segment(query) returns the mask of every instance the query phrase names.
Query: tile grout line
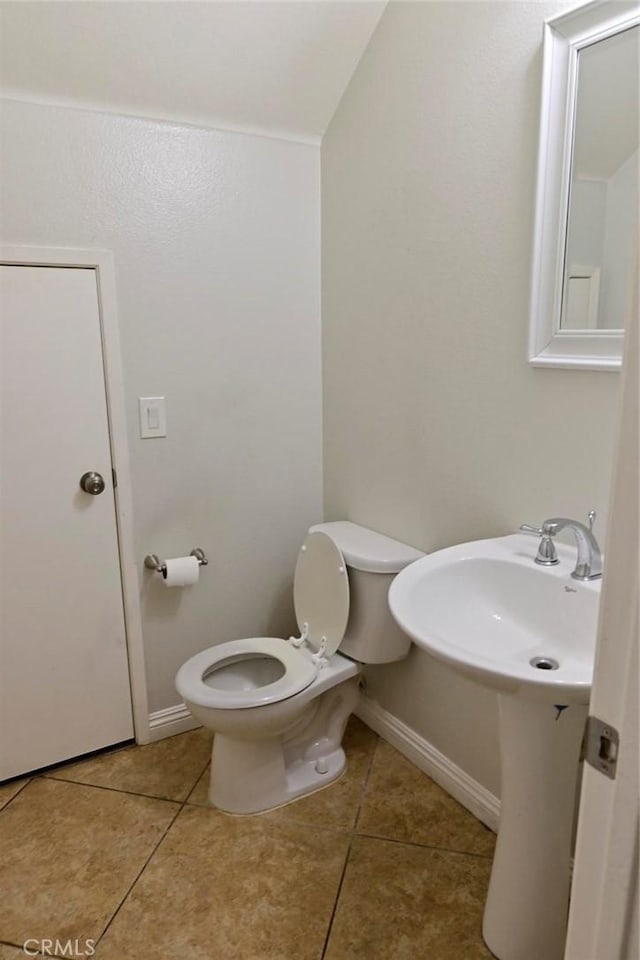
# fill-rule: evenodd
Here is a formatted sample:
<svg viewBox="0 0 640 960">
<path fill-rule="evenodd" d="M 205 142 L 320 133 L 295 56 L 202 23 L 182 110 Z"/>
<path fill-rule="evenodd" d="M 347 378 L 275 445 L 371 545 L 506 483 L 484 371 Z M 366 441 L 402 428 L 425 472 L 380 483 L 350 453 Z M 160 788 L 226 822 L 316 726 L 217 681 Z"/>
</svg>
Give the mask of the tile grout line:
<svg viewBox="0 0 640 960">
<path fill-rule="evenodd" d="M 377 736 L 370 754 L 358 796 L 356 813 L 352 826 L 342 829 L 328 826 L 323 829 L 348 837 L 345 857 L 320 957 L 323 960 L 327 957 L 331 934 L 337 913 L 354 844 L 356 838 L 385 842 L 439 852 L 445 855 L 461 856 L 490 861 L 493 854 L 472 853 L 468 851 L 414 841 L 382 836 L 359 829 L 364 804 L 372 785 L 371 777 L 375 760 L 382 738 Z M 54 773 L 42 772 L 28 779 L 0 810 L 6 809 L 26 788 L 30 783 L 38 779 L 46 779 L 120 793 L 175 804 L 177 809 L 114 910 L 96 941 L 96 946 L 100 944 L 175 823 L 185 808 L 200 809 L 205 805 L 189 803 L 190 798 L 210 763 L 208 758 L 184 799 L 180 800 L 90 783 L 57 777 Z M 309 826 L 308 822 L 292 817 L 293 825 L 302 827 Z M 20 946 L 0 939 L 0 943 L 5 943 L 10 946 Z M 211 809 L 209 804 L 204 809 Z"/>
<path fill-rule="evenodd" d="M 209 757 L 201 771 L 195 780 L 192 787 L 188 792 L 187 796 L 183 802 L 184 804 L 188 803 L 190 798 L 194 792 L 197 786 L 211 763 L 211 759 L 212 747 L 209 751 Z M 196 806 L 198 804 L 191 804 Z"/>
<path fill-rule="evenodd" d="M 130 895 L 133 889 L 153 858 L 180 814 L 187 805 L 188 800 L 199 781 L 206 770 L 210 760 L 207 761 L 194 781 L 194 782 L 185 799 L 181 801 L 178 809 L 154 847 L 151 853 L 127 890 L 124 896 L 107 923 L 104 929 L 96 941 L 96 947 L 101 943 L 105 935 Z"/>
<path fill-rule="evenodd" d="M 352 836 L 359 836 L 364 838 L 391 842 L 416 847 L 477 858 L 493 860 L 494 853 L 488 854 L 475 853 L 467 851 L 409 840 L 405 840 L 381 836 L 358 830 L 362 807 L 368 791 L 370 777 L 375 757 L 379 744 L 386 741 L 377 734 L 375 747 L 370 758 L 369 765 L 363 785 L 355 824 L 352 830 Z"/>
<path fill-rule="evenodd" d="M 24 943 L 29 942 L 25 940 L 22 944 L 17 944 L 11 941 L 0 939 L 0 946 L 4 946 L 4 945 L 21 950 L 24 955 Z M 69 958 L 61 957 L 60 955 L 51 953 L 47 953 L 46 956 L 52 958 L 52 960 L 69 960 Z M 44 956 L 40 951 L 35 958 Z M 29 956 L 26 953 L 25 956 Z"/>
<path fill-rule="evenodd" d="M 138 796 L 144 798 L 159 800 L 175 803 L 183 804 L 187 803 L 202 776 L 205 772 L 210 762 L 208 758 L 205 764 L 197 775 L 184 800 L 169 797 L 146 793 L 98 784 L 93 784 L 83 781 L 60 777 L 52 773 L 42 773 L 32 777 L 30 781 L 43 778 L 63 782 L 121 793 L 131 796 Z M 29 784 L 26 782 L 16 796 Z M 5 806 L 12 802 L 11 799 Z"/>
<path fill-rule="evenodd" d="M 329 920 L 320 960 L 325 960 L 330 939 L 332 929 L 339 902 L 348 865 L 351 853 L 353 836 L 349 841 L 341 874 L 337 889 L 332 911 Z"/>
<path fill-rule="evenodd" d="M 95 784 L 47 775 L 40 775 L 33 780 L 40 779 L 49 779 L 61 783 L 69 783 L 75 785 L 118 793 L 128 796 L 132 796 L 166 802 L 182 804 L 187 801 L 168 797 L 122 789 L 123 788 L 112 787 L 100 784 Z"/>
<path fill-rule="evenodd" d="M 32 780 L 47 776 L 59 769 L 69 769 L 76 765 L 86 762 L 90 762 L 131 750 L 139 746 L 133 741 L 126 741 L 124 742 L 101 748 L 51 764 L 47 764 L 30 770 L 18 775 L 11 779 L 18 779 L 26 777 Z"/>
<path fill-rule="evenodd" d="M 18 944 L 12 941 L 0 939 L 0 945 L 4 945 L 14 947 L 20 950 L 23 950 L 23 944 Z"/>
<path fill-rule="evenodd" d="M 491 861 L 493 858 L 493 854 L 484 854 L 430 844 L 409 840 L 395 838 L 378 835 L 372 833 L 360 832 L 356 830 L 352 836 L 366 839 L 392 843 L 450 854 L 478 859 Z"/>
<path fill-rule="evenodd" d="M 177 810 L 151 852 L 138 872 L 118 905 L 105 926 L 105 928 L 95 941 L 96 949 L 102 941 L 105 935 L 130 895 L 133 889 L 160 847 L 177 818 L 184 808 L 186 801 L 182 801 L 178 810 Z"/>
<path fill-rule="evenodd" d="M 358 807 L 353 825 L 349 831 L 350 837 L 347 849 L 343 868 L 337 890 L 332 912 L 328 923 L 326 935 L 320 960 L 325 960 L 332 930 L 351 854 L 354 837 L 357 836 L 356 832 L 357 822 L 359 818 L 361 806 L 365 796 L 367 786 L 379 740 L 380 739 L 376 734 L 376 742 L 371 754 L 362 786 L 358 802 Z"/>
<path fill-rule="evenodd" d="M 184 800 L 178 801 L 168 798 L 126 790 L 57 777 L 48 773 L 43 773 L 30 777 L 0 810 L 1 814 L 18 797 L 29 784 L 41 779 L 50 779 L 56 782 L 65 783 L 133 796 L 177 804 L 178 808 L 132 882 L 121 900 L 110 917 L 104 929 L 95 942 L 95 946 L 98 946 L 148 865 L 178 817 L 187 804 L 188 800 L 199 781 L 209 765 L 210 760 L 208 759 L 196 777 Z M 23 950 L 23 945 L 0 939 L 0 943 Z M 55 954 L 50 955 L 55 958 Z"/>
<path fill-rule="evenodd" d="M 5 940 L 0 939 L 0 946 L 9 946 L 13 948 L 20 950 L 24 955 L 24 944 L 17 944 L 13 942 Z M 69 960 L 68 956 L 66 958 L 56 954 L 51 953 L 47 953 L 46 956 L 51 958 L 51 960 Z M 36 958 L 44 956 L 40 951 L 39 953 L 35 955 Z M 26 953 L 25 956 L 29 956 Z M 30 955 L 34 956 L 33 954 Z"/>
<path fill-rule="evenodd" d="M 13 802 L 24 790 L 32 781 L 35 778 L 29 778 L 17 791 L 0 809 L 0 813 L 6 810 Z"/>
<path fill-rule="evenodd" d="M 375 757 L 380 741 L 379 735 L 376 735 L 376 740 L 374 748 L 371 752 L 367 769 L 363 782 L 360 794 L 356 816 L 352 830 L 352 834 L 358 833 L 357 832 L 361 813 L 362 805 L 366 797 L 371 773 Z"/>
</svg>

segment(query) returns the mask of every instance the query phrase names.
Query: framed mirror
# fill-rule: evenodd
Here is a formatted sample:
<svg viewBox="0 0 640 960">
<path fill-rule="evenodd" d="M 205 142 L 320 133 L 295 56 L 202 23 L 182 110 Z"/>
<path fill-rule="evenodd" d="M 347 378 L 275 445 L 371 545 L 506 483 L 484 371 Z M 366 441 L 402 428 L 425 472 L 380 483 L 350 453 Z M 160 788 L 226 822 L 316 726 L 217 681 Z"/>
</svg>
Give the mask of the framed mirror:
<svg viewBox="0 0 640 960">
<path fill-rule="evenodd" d="M 532 365 L 613 370 L 620 368 L 625 321 L 630 312 L 634 284 L 638 283 L 639 137 L 640 97 L 640 3 L 623 0 L 597 0 L 545 23 L 543 81 L 529 347 L 529 360 Z"/>
</svg>

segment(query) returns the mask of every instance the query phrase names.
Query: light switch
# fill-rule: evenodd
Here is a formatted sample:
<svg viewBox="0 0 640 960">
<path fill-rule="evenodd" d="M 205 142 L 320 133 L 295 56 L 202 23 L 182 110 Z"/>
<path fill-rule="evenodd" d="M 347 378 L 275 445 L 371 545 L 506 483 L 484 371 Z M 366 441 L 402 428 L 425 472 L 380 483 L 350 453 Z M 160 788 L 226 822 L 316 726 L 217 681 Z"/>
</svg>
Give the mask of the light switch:
<svg viewBox="0 0 640 960">
<path fill-rule="evenodd" d="M 139 397 L 140 438 L 149 438 L 166 437 L 166 422 L 165 397 Z"/>
<path fill-rule="evenodd" d="M 146 426 L 148 430 L 157 431 L 160 426 L 160 414 L 157 405 L 148 405 L 146 409 L 147 419 Z"/>
</svg>

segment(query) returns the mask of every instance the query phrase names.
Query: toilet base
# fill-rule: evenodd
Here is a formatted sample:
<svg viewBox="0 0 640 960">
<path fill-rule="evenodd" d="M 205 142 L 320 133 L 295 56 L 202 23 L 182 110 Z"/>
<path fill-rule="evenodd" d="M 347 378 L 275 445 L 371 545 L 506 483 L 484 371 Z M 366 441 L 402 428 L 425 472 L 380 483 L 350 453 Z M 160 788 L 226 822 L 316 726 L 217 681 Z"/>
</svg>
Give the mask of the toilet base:
<svg viewBox="0 0 640 960">
<path fill-rule="evenodd" d="M 304 795 L 321 789 L 340 777 L 346 768 L 346 758 L 344 750 L 340 747 L 331 754 L 316 761 L 297 761 L 287 772 L 287 783 L 289 798 L 288 802 Z M 321 763 L 321 770 L 317 769 Z"/>
<path fill-rule="evenodd" d="M 216 808 L 232 814 L 256 814 L 279 807 L 328 785 L 342 774 L 346 766 L 346 757 L 341 744 L 345 726 L 358 698 L 358 679 L 354 677 L 323 694 L 306 709 L 286 734 L 257 740 L 241 739 L 217 732 L 213 743 L 209 800 Z"/>
<path fill-rule="evenodd" d="M 298 760 L 284 774 L 284 784 L 281 777 L 269 777 L 270 783 L 261 778 L 259 784 L 259 795 L 248 789 L 249 785 L 246 777 L 240 776 L 234 785 L 227 779 L 212 777 L 209 790 L 209 800 L 214 807 L 228 813 L 238 815 L 246 815 L 263 813 L 285 805 L 301 797 L 321 789 L 340 777 L 346 767 L 346 759 L 343 748 L 339 748 L 321 760 Z M 220 750 L 224 753 L 229 749 L 234 753 L 234 769 L 238 772 L 238 751 L 239 743 L 221 744 L 220 740 L 228 739 L 218 734 L 218 760 L 220 760 Z M 326 772 L 318 772 L 319 763 Z M 264 749 L 266 743 L 262 741 L 259 746 Z M 241 790 L 233 789 L 241 784 Z M 245 753 L 245 759 L 250 759 L 249 755 Z"/>
</svg>

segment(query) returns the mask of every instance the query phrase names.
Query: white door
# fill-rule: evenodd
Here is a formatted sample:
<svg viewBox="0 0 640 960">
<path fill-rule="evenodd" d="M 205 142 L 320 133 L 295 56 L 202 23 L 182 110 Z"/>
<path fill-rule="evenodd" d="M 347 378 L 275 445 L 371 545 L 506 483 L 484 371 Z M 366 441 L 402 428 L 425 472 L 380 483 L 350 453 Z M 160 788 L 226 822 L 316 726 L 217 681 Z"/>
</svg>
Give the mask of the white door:
<svg viewBox="0 0 640 960">
<path fill-rule="evenodd" d="M 640 332 L 637 305 L 626 332 L 622 412 L 613 482 L 593 689 L 589 713 L 618 730 L 620 737 L 616 777 L 612 779 L 585 763 L 578 828 L 565 960 L 638 960 L 640 955 L 638 849 L 639 817 L 639 775 L 638 660 L 640 604 L 639 575 L 640 552 L 639 461 Z"/>
<path fill-rule="evenodd" d="M 0 780 L 131 738 L 133 731 L 105 388 L 96 271 L 92 269 L 0 265 L 0 432 Z M 104 477 L 105 490 L 95 496 L 80 489 L 80 478 L 91 470 Z"/>
</svg>

